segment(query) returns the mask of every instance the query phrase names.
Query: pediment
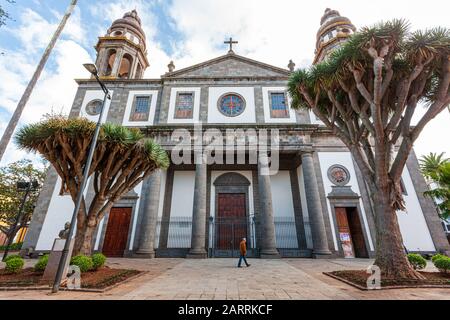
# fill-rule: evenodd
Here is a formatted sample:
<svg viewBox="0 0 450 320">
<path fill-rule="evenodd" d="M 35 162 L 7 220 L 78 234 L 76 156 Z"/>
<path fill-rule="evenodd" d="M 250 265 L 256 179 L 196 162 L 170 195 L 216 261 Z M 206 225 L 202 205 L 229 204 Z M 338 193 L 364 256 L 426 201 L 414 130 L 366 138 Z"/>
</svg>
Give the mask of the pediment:
<svg viewBox="0 0 450 320">
<path fill-rule="evenodd" d="M 222 56 L 208 61 L 175 71 L 171 73 L 167 73 L 164 77 L 169 78 L 221 78 L 244 77 L 278 77 L 287 78 L 291 74 L 289 70 L 273 66 L 254 60 L 237 55 L 233 53 Z"/>
</svg>

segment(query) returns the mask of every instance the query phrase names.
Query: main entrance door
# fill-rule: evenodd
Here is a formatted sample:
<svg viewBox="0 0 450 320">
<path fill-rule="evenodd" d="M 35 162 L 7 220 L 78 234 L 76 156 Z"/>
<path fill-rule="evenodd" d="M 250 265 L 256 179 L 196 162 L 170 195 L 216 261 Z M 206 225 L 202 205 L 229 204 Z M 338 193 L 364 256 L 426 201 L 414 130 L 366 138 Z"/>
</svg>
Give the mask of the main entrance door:
<svg viewBox="0 0 450 320">
<path fill-rule="evenodd" d="M 215 246 L 214 255 L 220 257 L 235 257 L 239 255 L 239 245 L 242 238 L 247 238 L 247 231 L 248 227 L 247 223 L 246 200 L 246 193 L 219 193 L 217 201 L 218 206 L 215 227 Z"/>
<path fill-rule="evenodd" d="M 127 207 L 123 208 L 119 207 L 113 207 L 110 212 L 105 236 L 103 244 L 102 252 L 108 257 L 122 257 L 126 248 L 131 217 L 132 209 Z"/>
</svg>

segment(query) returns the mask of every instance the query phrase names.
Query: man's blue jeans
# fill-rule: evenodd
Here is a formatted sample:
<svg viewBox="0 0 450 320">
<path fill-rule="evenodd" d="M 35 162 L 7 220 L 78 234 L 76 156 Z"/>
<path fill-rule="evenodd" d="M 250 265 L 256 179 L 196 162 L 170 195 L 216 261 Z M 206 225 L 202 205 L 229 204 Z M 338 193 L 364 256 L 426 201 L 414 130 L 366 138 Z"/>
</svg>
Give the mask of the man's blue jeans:
<svg viewBox="0 0 450 320">
<path fill-rule="evenodd" d="M 246 266 L 250 265 L 248 264 L 245 256 L 243 255 L 241 255 L 239 259 L 238 266 L 239 267 L 241 266 L 242 260 L 245 262 Z"/>
</svg>

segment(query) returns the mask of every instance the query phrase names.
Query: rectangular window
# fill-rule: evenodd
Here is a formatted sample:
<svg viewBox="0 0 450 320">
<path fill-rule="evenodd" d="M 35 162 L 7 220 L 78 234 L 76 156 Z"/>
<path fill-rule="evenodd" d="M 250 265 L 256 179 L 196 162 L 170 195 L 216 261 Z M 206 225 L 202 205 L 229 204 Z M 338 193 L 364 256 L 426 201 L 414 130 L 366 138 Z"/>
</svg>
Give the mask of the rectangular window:
<svg viewBox="0 0 450 320">
<path fill-rule="evenodd" d="M 174 118 L 179 119 L 192 119 L 193 117 L 193 113 L 194 93 L 192 92 L 185 92 L 181 93 L 178 93 L 177 95 L 175 107 L 175 113 Z"/>
<path fill-rule="evenodd" d="M 286 101 L 286 94 L 283 92 L 274 92 L 270 93 L 270 103 L 271 117 L 274 118 L 289 118 L 289 112 Z"/>
<path fill-rule="evenodd" d="M 134 100 L 133 108 L 132 111 L 130 115 L 130 121 L 148 121 L 149 117 L 150 106 L 151 100 L 151 96 L 136 96 Z"/>
</svg>

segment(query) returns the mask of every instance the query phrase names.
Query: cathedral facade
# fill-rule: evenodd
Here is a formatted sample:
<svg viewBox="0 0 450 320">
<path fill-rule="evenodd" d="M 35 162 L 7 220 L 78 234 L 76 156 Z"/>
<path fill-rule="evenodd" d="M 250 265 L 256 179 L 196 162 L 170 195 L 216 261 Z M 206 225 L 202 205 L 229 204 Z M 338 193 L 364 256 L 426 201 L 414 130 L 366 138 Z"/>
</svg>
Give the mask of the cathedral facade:
<svg viewBox="0 0 450 320">
<path fill-rule="evenodd" d="M 96 64 L 100 77 L 110 91 L 112 99 L 107 102 L 103 121 L 139 128 L 162 145 L 171 155 L 172 163 L 166 171 L 158 170 L 115 204 L 99 225 L 94 241 L 94 250 L 115 257 L 186 257 L 190 258 L 231 257 L 238 255 L 240 238 L 246 237 L 250 256 L 266 258 L 289 257 L 373 257 L 376 243 L 372 201 L 365 183 L 347 148 L 309 111 L 291 109 L 286 86 L 295 65 L 291 60 L 286 69 L 240 56 L 234 52 L 232 39 L 226 42 L 230 47 L 227 54 L 177 71 L 173 62 L 168 65 L 168 72 L 159 79 L 143 79 L 144 70 L 149 67 L 145 36 L 138 13 L 133 10 L 114 22 L 105 36 L 99 38 L 96 48 L 98 54 Z M 416 156 L 412 151 L 402 177 L 402 185 L 407 211 L 397 213 L 405 247 L 411 252 L 426 252 L 449 251 L 449 245 L 432 201 L 422 196 L 427 187 L 419 170 Z M 36 206 L 23 248 L 34 253 L 47 252 L 66 221 L 70 220 L 74 204 L 68 195 L 58 195 L 61 181 L 54 170 L 50 170 Z M 356 30 L 349 19 L 342 17 L 337 11 L 326 9 L 318 32 L 314 64 L 319 62 Z M 102 104 L 103 92 L 94 79 L 76 80 L 79 85 L 69 117 L 82 116 L 97 122 Z M 215 148 L 208 159 L 196 159 L 196 151 L 210 149 L 211 141 L 207 134 L 211 133 L 223 140 L 214 142 L 222 146 L 231 134 L 233 149 L 222 161 L 208 161 L 220 158 Z M 252 153 L 252 138 L 261 138 L 263 132 L 271 147 L 265 152 Z M 276 161 L 276 170 L 269 175 L 263 173 L 270 155 L 272 170 Z M 181 140 L 193 150 L 192 154 L 179 149 Z M 92 186 L 85 191 L 86 200 L 92 199 Z M 180 157 L 189 161 L 179 162 Z"/>
</svg>

